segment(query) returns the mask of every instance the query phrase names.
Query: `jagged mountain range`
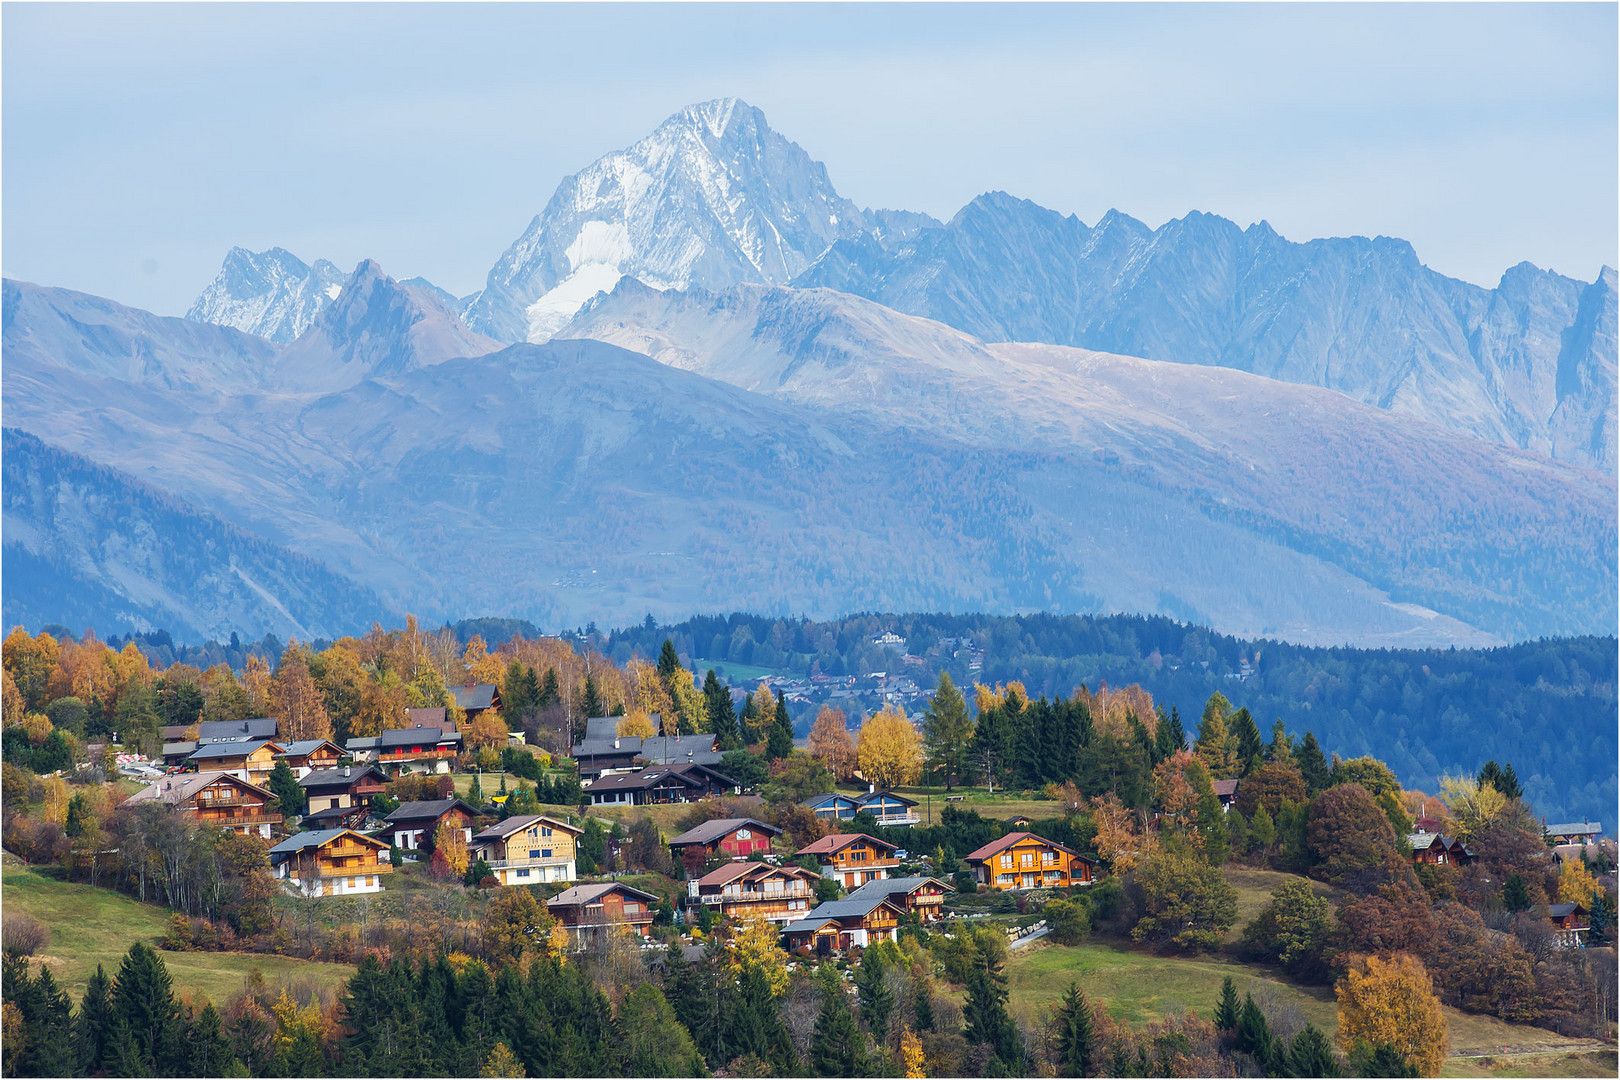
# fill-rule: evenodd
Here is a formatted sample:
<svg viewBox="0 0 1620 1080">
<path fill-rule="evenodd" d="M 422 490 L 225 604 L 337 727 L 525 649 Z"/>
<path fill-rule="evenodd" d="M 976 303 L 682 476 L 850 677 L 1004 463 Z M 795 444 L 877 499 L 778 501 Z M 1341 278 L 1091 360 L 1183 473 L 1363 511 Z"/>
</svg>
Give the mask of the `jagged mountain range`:
<svg viewBox="0 0 1620 1080">
<path fill-rule="evenodd" d="M 1449 280 L 1419 264 L 1409 245 L 1380 238 L 1289 243 L 1259 224 L 1244 230 L 1208 214 L 1156 229 L 1112 213 L 1093 227 L 1003 194 L 979 198 L 951 221 L 861 208 L 837 196 L 824 167 L 734 99 L 684 109 L 636 145 L 568 177 L 476 294 L 460 300 L 420 278 L 397 283 L 369 259 L 334 284 L 331 263 L 233 250 L 219 277 L 184 319 L 166 319 L 109 300 L 9 280 L 3 288 L 7 426 L 123 475 L 77 477 L 77 505 L 126 506 L 131 482 L 317 562 L 337 597 L 374 597 L 380 613 L 413 610 L 430 619 L 495 610 L 549 626 L 742 608 L 827 615 L 856 609 L 1154 611 L 1236 633 L 1315 643 L 1477 644 L 1553 633 L 1612 633 L 1617 618 L 1614 487 L 1615 281 L 1612 269 L 1585 285 L 1522 265 L 1492 291 Z M 195 566 L 195 549 L 154 526 L 141 534 L 145 577 L 67 533 L 48 499 L 6 503 L 8 567 L 28 567 L 31 613 L 78 590 L 121 618 L 149 618 L 163 565 Z M 370 599 L 296 616 L 308 576 L 287 569 L 287 611 L 306 623 L 329 628 Z M 244 607 L 244 631 L 287 633 L 273 606 Z M 207 625 L 223 593 L 197 599 L 186 626 Z M 252 579 L 271 597 L 278 570 Z"/>
<path fill-rule="evenodd" d="M 713 291 L 744 283 L 833 288 L 944 323 L 984 340 L 1048 343 L 1189 364 L 1220 366 L 1338 391 L 1358 401 L 1613 474 L 1617 468 L 1616 275 L 1607 267 L 1588 284 L 1520 263 L 1492 290 L 1448 278 L 1425 267 L 1405 240 L 1356 237 L 1290 243 L 1263 222 L 1244 229 L 1218 216 L 1195 212 L 1155 229 L 1114 210 L 1090 228 L 1077 219 L 998 192 L 975 199 L 946 224 L 922 214 L 860 208 L 837 193 L 824 166 L 770 127 L 758 108 L 722 98 L 679 111 L 642 140 L 567 177 L 461 310 L 470 328 L 502 342 L 542 341 L 562 328 L 586 301 L 627 275 L 659 289 L 697 286 Z M 283 251 L 254 256 L 235 250 L 191 315 L 276 338 L 293 324 L 244 322 L 239 311 L 281 311 L 287 290 L 319 307 L 331 290 L 329 273 L 310 269 L 309 284 L 295 287 L 290 276 L 242 270 L 244 260 L 291 267 Z"/>
<path fill-rule="evenodd" d="M 859 609 L 1158 611 L 1239 633 L 1317 642 L 1468 644 L 1605 627 L 1615 619 L 1613 498 L 1601 476 L 1350 402 L 1335 393 L 1240 373 L 1050 347 L 985 344 L 950 328 L 833 291 L 741 286 L 717 295 L 621 283 L 549 343 L 460 356 L 489 344 L 467 331 L 419 333 L 448 317 L 437 297 L 393 281 L 368 261 L 299 341 L 287 346 L 27 283 L 5 283 L 6 422 L 204 508 L 231 525 L 319 561 L 349 595 L 374 591 L 382 609 L 444 618 L 493 609 L 555 626 L 733 607 L 814 614 Z M 21 523 L 43 551 L 60 525 L 35 504 L 6 511 Z M 152 530 L 147 549 L 162 552 L 163 530 Z"/>
</svg>

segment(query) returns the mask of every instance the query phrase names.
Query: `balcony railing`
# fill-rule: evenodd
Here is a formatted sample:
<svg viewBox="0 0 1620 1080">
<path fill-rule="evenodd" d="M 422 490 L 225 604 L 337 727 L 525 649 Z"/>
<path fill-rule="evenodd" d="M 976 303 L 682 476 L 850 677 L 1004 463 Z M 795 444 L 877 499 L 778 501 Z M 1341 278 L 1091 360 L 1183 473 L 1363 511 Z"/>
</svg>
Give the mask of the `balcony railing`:
<svg viewBox="0 0 1620 1080">
<path fill-rule="evenodd" d="M 407 751 L 393 751 L 380 754 L 379 761 L 386 762 L 431 759 L 455 758 L 458 752 L 451 750 L 431 749 L 433 750 Z"/>
<path fill-rule="evenodd" d="M 224 807 L 231 807 L 247 805 L 259 806 L 264 804 L 264 799 L 261 797 L 236 794 L 231 796 L 201 797 L 197 798 L 194 803 L 197 808 Z"/>
<path fill-rule="evenodd" d="M 778 899 L 782 900 L 812 898 L 815 894 L 814 890 L 806 887 L 772 891 L 713 892 L 700 894 L 698 898 L 705 904 L 712 904 L 765 902 Z"/>
<path fill-rule="evenodd" d="M 919 823 L 921 819 L 919 815 L 913 811 L 904 812 L 876 817 L 877 822 L 884 826 L 890 826 L 913 825 Z"/>
<path fill-rule="evenodd" d="M 268 825 L 280 825 L 284 818 L 278 811 L 229 815 L 198 815 L 199 819 L 207 824 L 227 828 L 241 826 Z"/>
<path fill-rule="evenodd" d="M 517 859 L 494 861 L 485 861 L 491 870 L 498 870 L 516 868 L 546 867 L 560 865 L 564 865 L 573 860 L 573 856 L 558 856 L 550 858 L 524 859 Z"/>
</svg>

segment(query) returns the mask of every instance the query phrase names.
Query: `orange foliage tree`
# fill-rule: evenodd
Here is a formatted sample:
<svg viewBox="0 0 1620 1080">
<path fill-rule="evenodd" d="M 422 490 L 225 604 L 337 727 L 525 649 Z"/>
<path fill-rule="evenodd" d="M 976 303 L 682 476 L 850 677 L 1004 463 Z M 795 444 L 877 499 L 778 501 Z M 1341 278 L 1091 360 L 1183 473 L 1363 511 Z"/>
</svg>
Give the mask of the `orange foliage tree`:
<svg viewBox="0 0 1620 1080">
<path fill-rule="evenodd" d="M 855 743 L 847 728 L 843 711 L 824 705 L 819 711 L 810 731 L 808 747 L 811 755 L 822 761 L 838 780 L 846 780 L 853 776 L 858 761 Z"/>
</svg>

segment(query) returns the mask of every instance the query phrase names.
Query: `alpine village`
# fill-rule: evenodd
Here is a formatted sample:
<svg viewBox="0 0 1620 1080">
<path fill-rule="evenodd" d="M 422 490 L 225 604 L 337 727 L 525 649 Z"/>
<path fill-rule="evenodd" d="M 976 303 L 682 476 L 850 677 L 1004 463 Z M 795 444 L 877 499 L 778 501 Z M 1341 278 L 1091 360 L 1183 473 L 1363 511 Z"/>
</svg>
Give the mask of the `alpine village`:
<svg viewBox="0 0 1620 1080">
<path fill-rule="evenodd" d="M 813 708 L 771 677 L 722 681 L 666 636 L 657 655 L 613 661 L 602 637 L 482 639 L 411 622 L 359 638 L 181 659 L 148 643 L 14 631 L 4 640 L 4 1067 L 6 1076 L 1487 1076 L 1529 1054 L 1565 1069 L 1533 1075 L 1612 1074 L 1615 1007 L 1615 847 L 1600 821 L 1548 822 L 1526 800 L 1511 762 L 1484 761 L 1431 792 L 1404 789 L 1383 761 L 1340 755 L 1216 692 L 1196 718 L 1160 706 L 1139 686 L 1096 686 L 1033 701 L 1019 682 L 960 688 L 944 673 L 917 707 Z M 886 629 L 873 643 L 903 650 L 904 640 Z"/>
</svg>

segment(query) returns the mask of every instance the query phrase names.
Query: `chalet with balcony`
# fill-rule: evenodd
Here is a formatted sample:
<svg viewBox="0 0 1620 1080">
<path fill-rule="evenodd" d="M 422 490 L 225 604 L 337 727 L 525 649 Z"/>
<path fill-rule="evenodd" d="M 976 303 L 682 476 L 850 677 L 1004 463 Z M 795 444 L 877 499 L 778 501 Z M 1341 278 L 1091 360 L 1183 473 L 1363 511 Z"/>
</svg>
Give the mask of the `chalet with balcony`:
<svg viewBox="0 0 1620 1080">
<path fill-rule="evenodd" d="M 1602 835 L 1602 824 L 1584 821 L 1577 823 L 1573 822 L 1550 825 L 1544 828 L 1553 846 L 1575 843 L 1585 843 L 1598 840 Z"/>
<path fill-rule="evenodd" d="M 389 778 L 375 766 L 353 766 L 312 770 L 298 781 L 306 794 L 306 813 L 302 823 L 310 829 L 359 828 L 369 818 L 371 805 L 376 796 L 384 791 Z"/>
<path fill-rule="evenodd" d="M 287 763 L 300 780 L 313 770 L 334 768 L 346 754 L 343 748 L 331 740 L 322 738 L 287 742 L 282 744 L 283 750 L 276 758 Z"/>
<path fill-rule="evenodd" d="M 853 889 L 872 881 L 889 878 L 891 870 L 899 863 L 893 854 L 898 850 L 896 846 L 863 834 L 832 834 L 800 849 L 796 854 L 814 856 L 820 865 L 822 875 L 837 882 L 846 889 Z"/>
<path fill-rule="evenodd" d="M 813 810 L 817 816 L 826 820 L 849 821 L 863 811 L 871 814 L 881 826 L 910 826 L 918 823 L 919 818 L 915 811 L 918 803 L 892 792 L 873 792 L 862 794 L 827 793 L 803 800 L 801 804 Z"/>
<path fill-rule="evenodd" d="M 694 802 L 706 797 L 738 791 L 736 782 L 708 766 L 694 765 L 652 766 L 629 772 L 605 774 L 590 782 L 584 789 L 593 805 L 643 805 Z"/>
<path fill-rule="evenodd" d="M 382 887 L 382 877 L 392 872 L 388 844 L 349 829 L 329 829 L 294 834 L 271 848 L 269 853 L 272 872 L 306 896 L 332 896 L 379 892 Z"/>
<path fill-rule="evenodd" d="M 706 908 L 725 918 L 741 920 L 756 917 L 783 924 L 805 917 L 815 902 L 815 891 L 819 875 L 802 867 L 791 865 L 777 866 L 760 862 L 728 862 L 699 879 L 688 881 L 688 902 L 694 908 Z"/>
<path fill-rule="evenodd" d="M 275 767 L 276 757 L 285 748 L 280 744 L 266 740 L 248 741 L 225 741 L 203 744 L 184 760 L 187 771 L 219 771 L 228 772 L 249 783 L 264 786 Z"/>
<path fill-rule="evenodd" d="M 608 773 L 628 771 L 649 765 L 692 765 L 717 766 L 722 755 L 716 748 L 717 738 L 713 733 L 700 733 L 677 736 L 657 735 L 646 737 L 592 734 L 588 723 L 586 740 L 572 746 L 572 755 L 578 762 L 582 781 Z M 596 718 L 611 721 L 616 725 L 622 717 Z"/>
<path fill-rule="evenodd" d="M 449 774 L 462 747 L 463 738 L 460 732 L 447 732 L 437 727 L 425 726 L 384 731 L 378 738 L 376 762 L 381 768 L 396 775 L 411 773 Z"/>
<path fill-rule="evenodd" d="M 472 807 L 456 797 L 438 800 L 405 802 L 386 817 L 384 828 L 376 834 L 378 839 L 407 852 L 415 852 L 428 846 L 442 823 L 449 821 L 463 832 L 463 837 L 470 845 L 473 837 L 473 824 L 478 815 Z"/>
<path fill-rule="evenodd" d="M 710 858 L 718 855 L 742 861 L 757 853 L 762 855 L 770 853 L 772 838 L 780 834 L 780 829 L 754 819 L 727 818 L 707 821 L 677 836 L 669 842 L 672 853 L 686 867 L 689 877 L 700 874 Z"/>
<path fill-rule="evenodd" d="M 163 727 L 160 732 L 164 741 L 163 758 L 166 764 L 172 766 L 180 764 L 199 747 L 208 743 L 234 741 L 239 742 L 264 740 L 275 741 L 279 733 L 279 722 L 274 718 L 256 718 L 238 721 L 208 721 L 190 725 L 172 725 Z"/>
<path fill-rule="evenodd" d="M 182 773 L 164 777 L 148 787 L 130 796 L 126 803 L 133 805 L 148 801 L 161 802 L 198 821 L 245 835 L 255 835 L 268 839 L 273 827 L 279 827 L 283 821 L 278 799 L 266 788 L 246 781 L 230 772 L 213 770 L 205 772 Z"/>
<path fill-rule="evenodd" d="M 1583 947 L 1590 932 L 1589 910 L 1577 901 L 1547 905 L 1543 910 L 1543 915 L 1554 929 L 1556 943 L 1562 947 Z"/>
<path fill-rule="evenodd" d="M 548 909 L 579 943 L 590 935 L 625 926 L 645 938 L 660 902 L 659 896 L 616 882 L 604 884 L 578 885 L 565 890 L 547 901 Z"/>
<path fill-rule="evenodd" d="M 997 890 L 1065 887 L 1091 884 L 1096 861 L 1063 845 L 1028 832 L 1014 832 L 985 845 L 965 856 L 977 882 Z"/>
<path fill-rule="evenodd" d="M 915 912 L 923 922 L 934 922 L 942 916 L 944 897 L 956 891 L 950 884 L 931 877 L 889 877 L 868 882 L 849 893 L 848 899 L 883 896 L 907 912 Z"/>
<path fill-rule="evenodd" d="M 483 830 L 472 837 L 469 847 L 471 860 L 484 859 L 501 885 L 523 885 L 576 880 L 576 840 L 583 830 L 553 817 L 541 815 L 515 816 Z"/>
<path fill-rule="evenodd" d="M 1411 849 L 1413 865 L 1450 865 L 1461 866 L 1473 862 L 1476 856 L 1474 850 L 1458 839 L 1435 833 L 1418 832 L 1408 835 L 1407 841 Z"/>
<path fill-rule="evenodd" d="M 904 913 L 891 899 L 881 896 L 867 894 L 857 898 L 853 895 L 842 900 L 823 902 L 805 917 L 788 924 L 784 931 L 790 948 L 808 947 L 816 952 L 824 954 L 894 939 Z"/>
</svg>

